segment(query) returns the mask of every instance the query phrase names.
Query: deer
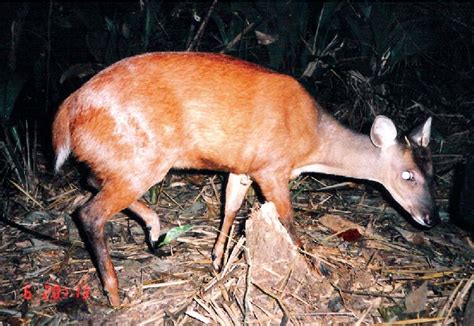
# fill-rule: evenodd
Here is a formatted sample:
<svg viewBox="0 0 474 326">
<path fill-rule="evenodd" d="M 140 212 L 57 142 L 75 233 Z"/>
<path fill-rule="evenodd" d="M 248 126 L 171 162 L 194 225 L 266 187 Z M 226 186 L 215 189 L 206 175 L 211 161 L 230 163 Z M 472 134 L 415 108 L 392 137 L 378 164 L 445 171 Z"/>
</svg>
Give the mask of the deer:
<svg viewBox="0 0 474 326">
<path fill-rule="evenodd" d="M 373 181 L 384 186 L 395 201 L 422 227 L 433 227 L 438 220 L 433 190 L 433 166 L 429 147 L 432 117 L 401 138 L 392 120 L 382 114 L 375 117 L 369 135 L 360 134 L 345 127 L 321 107 L 296 79 L 249 62 L 221 54 L 181 52 L 158 52 L 138 55 L 117 62 L 98 73 L 60 104 L 52 126 L 52 139 L 55 156 L 55 170 L 58 171 L 72 152 L 77 160 L 87 163 L 97 180 L 100 188 L 97 194 L 78 211 L 78 217 L 97 267 L 103 287 L 112 306 L 120 305 L 118 281 L 104 235 L 104 226 L 111 217 L 127 208 L 142 219 L 152 248 L 156 246 L 160 233 L 160 221 L 157 213 L 140 199 L 149 188 L 163 180 L 170 170 L 214 170 L 228 173 L 222 225 L 212 252 L 212 266 L 219 271 L 230 229 L 249 188 L 256 182 L 266 200 L 274 203 L 281 222 L 297 246 L 302 246 L 296 230 L 288 183 L 302 173 L 320 173 Z"/>
</svg>

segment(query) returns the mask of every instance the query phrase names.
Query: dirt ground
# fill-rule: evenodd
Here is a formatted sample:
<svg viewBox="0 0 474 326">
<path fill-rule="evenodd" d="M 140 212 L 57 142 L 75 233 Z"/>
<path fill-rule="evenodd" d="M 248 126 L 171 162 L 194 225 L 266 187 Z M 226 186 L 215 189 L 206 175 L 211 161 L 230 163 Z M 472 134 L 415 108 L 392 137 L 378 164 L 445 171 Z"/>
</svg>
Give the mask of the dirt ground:
<svg viewBox="0 0 474 326">
<path fill-rule="evenodd" d="M 120 325 L 239 325 L 245 323 L 252 325 L 294 324 L 309 325 L 370 325 L 375 324 L 462 325 L 465 306 L 474 280 L 474 246 L 469 234 L 451 223 L 447 211 L 452 171 L 439 175 L 436 196 L 443 223 L 430 230 L 419 230 L 397 212 L 374 186 L 310 175 L 301 176 L 290 184 L 296 216 L 297 229 L 304 243 L 304 252 L 297 252 L 281 226 L 270 218 L 260 219 L 258 193 L 251 190 L 238 216 L 228 246 L 223 270 L 217 273 L 212 269 L 210 255 L 220 225 L 221 194 L 226 175 L 171 174 L 144 197 L 159 214 L 164 232 L 180 226 L 193 226 L 190 230 L 180 235 L 156 254 L 152 253 L 146 243 L 143 228 L 135 219 L 124 214 L 117 214 L 108 226 L 106 232 L 120 284 L 122 306 L 116 309 L 110 307 L 100 285 L 95 269 L 74 222 L 74 211 L 89 199 L 91 194 L 81 182 L 80 175 L 71 163 L 64 174 L 49 177 L 45 165 L 39 188 L 42 192 L 30 194 L 20 187 L 12 187 L 11 201 L 0 226 L 0 324 L 11 325 L 113 324 Z"/>
</svg>

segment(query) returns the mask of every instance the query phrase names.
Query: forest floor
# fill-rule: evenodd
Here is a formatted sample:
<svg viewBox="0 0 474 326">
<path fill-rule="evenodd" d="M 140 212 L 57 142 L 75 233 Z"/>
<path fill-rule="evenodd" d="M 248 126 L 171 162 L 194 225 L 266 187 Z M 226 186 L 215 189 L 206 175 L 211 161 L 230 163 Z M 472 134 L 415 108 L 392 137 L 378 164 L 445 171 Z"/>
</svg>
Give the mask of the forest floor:
<svg viewBox="0 0 474 326">
<path fill-rule="evenodd" d="M 160 325 L 217 324 L 223 325 L 284 323 L 308 325 L 370 325 L 398 320 L 400 324 L 448 324 L 462 325 L 463 313 L 474 279 L 474 245 L 468 233 L 450 222 L 448 212 L 449 196 L 453 173 L 453 156 L 434 153 L 434 161 L 438 171 L 436 195 L 442 223 L 429 231 L 417 229 L 394 209 L 373 184 L 361 184 L 342 179 L 327 178 L 320 175 L 304 175 L 291 182 L 297 229 L 304 243 L 304 253 L 298 255 L 304 258 L 312 274 L 313 285 L 301 281 L 295 288 L 295 276 L 303 267 L 297 267 L 276 284 L 259 287 L 257 278 L 250 279 L 250 262 L 245 234 L 245 219 L 258 211 L 259 193 L 251 189 L 239 213 L 226 254 L 224 269 L 218 273 L 212 269 L 210 254 L 219 230 L 225 175 L 213 174 L 172 173 L 145 198 L 160 216 L 163 232 L 188 225 L 192 228 L 161 248 L 158 254 L 152 253 L 146 243 L 143 228 L 136 220 L 122 213 L 115 216 L 105 230 L 120 284 L 122 306 L 114 309 L 109 306 L 95 269 L 74 222 L 74 212 L 92 196 L 81 181 L 80 174 L 74 164 L 69 163 L 60 175 L 52 176 L 48 165 L 38 162 L 35 193 L 12 184 L 0 229 L 0 324 L 20 325 L 24 324 L 45 325 L 105 323 L 124 325 Z M 278 246 L 288 247 L 283 240 L 275 240 L 277 246 L 261 249 L 268 261 L 258 264 L 274 264 L 282 254 Z"/>
</svg>

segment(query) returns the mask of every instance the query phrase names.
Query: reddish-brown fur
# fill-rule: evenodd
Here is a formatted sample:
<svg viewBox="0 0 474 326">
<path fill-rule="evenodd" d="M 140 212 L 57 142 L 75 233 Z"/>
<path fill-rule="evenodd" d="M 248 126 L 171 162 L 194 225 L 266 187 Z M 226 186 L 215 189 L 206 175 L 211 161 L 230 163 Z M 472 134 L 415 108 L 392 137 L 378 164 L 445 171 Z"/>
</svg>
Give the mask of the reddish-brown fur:
<svg viewBox="0 0 474 326">
<path fill-rule="evenodd" d="M 128 207 L 142 217 L 150 230 L 152 241 L 156 240 L 159 233 L 159 221 L 156 213 L 138 200 L 147 189 L 160 181 L 171 168 L 184 169 L 190 168 L 218 170 L 230 172 L 226 193 L 225 216 L 221 233 L 214 249 L 214 266 L 218 268 L 229 229 L 252 181 L 257 182 L 267 200 L 274 202 L 282 222 L 297 242 L 293 227 L 293 217 L 287 180 L 303 171 L 333 173 L 375 180 L 384 183 L 378 171 L 366 171 L 356 163 L 352 166 L 340 157 L 353 150 L 356 158 L 358 151 L 377 157 L 376 149 L 367 137 L 354 134 L 343 127 L 321 110 L 300 84 L 291 77 L 275 73 L 255 65 L 223 55 L 190 53 L 150 53 L 122 60 L 99 73 L 68 98 L 60 107 L 53 125 L 53 146 L 57 156 L 58 169 L 72 150 L 79 160 L 86 162 L 101 182 L 101 190 L 80 212 L 80 217 L 95 257 L 104 286 L 113 305 L 119 305 L 118 282 L 104 238 L 104 225 L 111 216 Z M 410 168 L 416 169 L 415 163 L 406 161 Z M 356 143 L 352 149 L 348 141 Z"/>
</svg>

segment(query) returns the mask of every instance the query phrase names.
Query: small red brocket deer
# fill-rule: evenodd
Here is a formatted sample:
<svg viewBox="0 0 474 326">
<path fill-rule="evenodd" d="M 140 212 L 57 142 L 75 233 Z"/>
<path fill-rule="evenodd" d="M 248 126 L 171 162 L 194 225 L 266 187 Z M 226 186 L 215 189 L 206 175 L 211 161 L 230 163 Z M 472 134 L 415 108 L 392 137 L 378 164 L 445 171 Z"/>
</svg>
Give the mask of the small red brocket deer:
<svg viewBox="0 0 474 326">
<path fill-rule="evenodd" d="M 431 190 L 432 178 L 432 163 L 428 146 L 430 135 L 431 117 L 400 142 L 396 140 L 397 132 L 393 123 L 388 117 L 376 116 L 369 137 L 352 132 L 344 127 L 324 111 L 317 104 L 295 79 L 225 55 L 197 53 L 149 53 L 122 60 L 99 73 L 66 99 L 59 109 L 53 125 L 53 141 L 57 171 L 72 151 L 79 160 L 86 162 L 100 181 L 101 188 L 97 195 L 80 210 L 79 217 L 96 261 L 101 278 L 111 304 L 115 306 L 120 304 L 117 278 L 104 237 L 104 224 L 116 213 L 128 208 L 142 218 L 147 227 L 152 245 L 159 239 L 160 223 L 157 214 L 138 199 L 151 187 L 161 181 L 170 169 L 209 169 L 229 172 L 226 193 L 224 221 L 212 254 L 214 268 L 219 268 L 230 227 L 252 181 L 258 184 L 265 198 L 275 204 L 280 220 L 298 245 L 299 241 L 294 230 L 288 181 L 303 172 L 325 173 L 375 181 L 383 184 L 397 202 L 422 226 L 432 226 L 436 220 L 435 206 Z"/>
</svg>

